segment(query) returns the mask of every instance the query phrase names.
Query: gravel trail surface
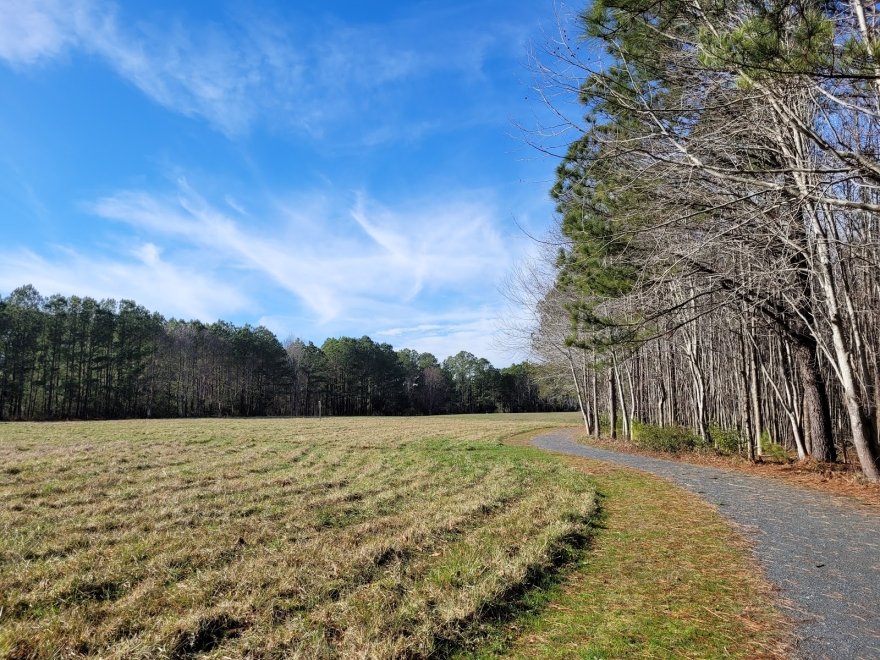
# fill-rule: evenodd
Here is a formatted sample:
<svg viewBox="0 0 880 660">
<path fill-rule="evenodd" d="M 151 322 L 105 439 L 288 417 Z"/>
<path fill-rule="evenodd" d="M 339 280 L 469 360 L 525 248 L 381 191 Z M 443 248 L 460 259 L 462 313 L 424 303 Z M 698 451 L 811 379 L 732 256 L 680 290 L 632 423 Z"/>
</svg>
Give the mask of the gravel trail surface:
<svg viewBox="0 0 880 660">
<path fill-rule="evenodd" d="M 642 470 L 667 478 L 700 495 L 718 508 L 719 512 L 740 526 L 745 536 L 753 541 L 757 557 L 763 565 L 768 579 L 781 590 L 785 608 L 796 627 L 795 656 L 801 658 L 880 659 L 880 514 L 873 507 L 848 499 L 790 485 L 771 479 L 720 469 L 593 448 L 576 443 L 572 430 L 561 430 L 539 436 L 531 442 L 539 448 L 582 457 L 607 461 Z"/>
</svg>

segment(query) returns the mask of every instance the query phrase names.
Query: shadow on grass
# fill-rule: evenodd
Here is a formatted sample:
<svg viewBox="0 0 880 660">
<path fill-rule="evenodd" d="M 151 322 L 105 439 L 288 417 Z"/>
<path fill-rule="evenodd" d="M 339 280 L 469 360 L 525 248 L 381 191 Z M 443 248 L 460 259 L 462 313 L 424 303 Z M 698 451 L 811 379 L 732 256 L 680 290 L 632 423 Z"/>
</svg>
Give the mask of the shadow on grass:
<svg viewBox="0 0 880 660">
<path fill-rule="evenodd" d="M 436 636 L 432 657 L 447 659 L 454 658 L 461 660 L 492 657 L 505 652 L 517 637 L 516 622 L 541 615 L 552 603 L 559 587 L 589 555 L 595 530 L 605 529 L 606 514 L 602 504 L 606 494 L 596 491 L 596 507 L 591 517 L 582 520 L 583 529 L 560 539 L 552 550 L 548 562 L 528 567 L 523 579 L 500 592 L 495 599 L 488 603 L 474 616 L 457 621 L 445 631 Z"/>
</svg>

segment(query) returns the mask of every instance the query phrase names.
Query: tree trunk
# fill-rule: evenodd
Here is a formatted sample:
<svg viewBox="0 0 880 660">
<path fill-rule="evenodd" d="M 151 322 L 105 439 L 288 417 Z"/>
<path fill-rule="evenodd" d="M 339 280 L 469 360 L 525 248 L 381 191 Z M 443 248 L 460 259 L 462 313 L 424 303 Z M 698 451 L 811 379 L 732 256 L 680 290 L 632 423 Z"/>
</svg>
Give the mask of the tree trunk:
<svg viewBox="0 0 880 660">
<path fill-rule="evenodd" d="M 615 382 L 613 369 L 609 371 L 609 414 L 610 436 L 613 440 L 617 438 L 617 400 Z"/>
<path fill-rule="evenodd" d="M 623 435 L 625 440 L 631 441 L 632 439 L 630 420 L 630 410 L 628 409 L 618 363 L 616 356 L 612 353 L 613 364 L 612 368 L 612 372 L 615 384 L 615 388 L 617 391 L 620 410 L 622 414 L 621 418 Z"/>
<path fill-rule="evenodd" d="M 569 349 L 568 354 L 568 360 L 571 372 L 571 375 L 576 389 L 577 399 L 584 424 L 587 434 L 591 434 L 590 424 L 587 410 L 585 404 L 585 398 L 586 392 L 582 393 L 581 380 L 576 372 L 573 359 L 572 361 L 571 351 Z"/>
<path fill-rule="evenodd" d="M 833 439 L 831 417 L 825 381 L 818 364 L 817 345 L 803 342 L 794 346 L 794 356 L 801 382 L 803 393 L 803 422 L 808 444 L 811 448 L 813 457 L 824 462 L 836 462 L 836 451 Z"/>
<path fill-rule="evenodd" d="M 750 342 L 749 347 L 749 395 L 751 404 L 753 440 L 756 458 L 760 458 L 763 452 L 762 443 L 762 434 L 763 430 L 762 425 L 758 371 L 758 363 L 757 350 Z"/>
</svg>

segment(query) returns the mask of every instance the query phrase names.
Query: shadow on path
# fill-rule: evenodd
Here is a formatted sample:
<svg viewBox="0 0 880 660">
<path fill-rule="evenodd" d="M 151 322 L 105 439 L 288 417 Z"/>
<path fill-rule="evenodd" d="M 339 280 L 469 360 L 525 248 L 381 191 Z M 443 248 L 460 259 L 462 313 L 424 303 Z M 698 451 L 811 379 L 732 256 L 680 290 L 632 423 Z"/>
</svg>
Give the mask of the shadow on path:
<svg viewBox="0 0 880 660">
<path fill-rule="evenodd" d="M 763 565 L 769 580 L 778 587 L 787 603 L 785 610 L 794 623 L 797 636 L 796 656 L 806 658 L 880 658 L 880 515 L 870 508 L 847 498 L 819 493 L 766 478 L 720 469 L 599 449 L 576 443 L 573 430 L 562 430 L 537 436 L 531 443 L 536 447 L 565 454 L 606 461 L 646 471 L 669 479 L 705 498 L 730 520 L 742 526 L 744 534 L 754 542 L 756 555 Z"/>
</svg>

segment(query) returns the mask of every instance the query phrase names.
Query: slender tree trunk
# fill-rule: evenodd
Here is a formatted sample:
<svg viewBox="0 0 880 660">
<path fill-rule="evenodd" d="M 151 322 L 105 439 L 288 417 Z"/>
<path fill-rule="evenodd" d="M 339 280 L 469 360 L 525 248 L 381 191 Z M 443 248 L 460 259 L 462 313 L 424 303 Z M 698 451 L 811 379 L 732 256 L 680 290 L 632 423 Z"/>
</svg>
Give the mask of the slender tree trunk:
<svg viewBox="0 0 880 660">
<path fill-rule="evenodd" d="M 593 434 L 595 438 L 599 438 L 601 434 L 599 414 L 599 392 L 598 375 L 595 363 L 595 356 L 593 356 L 592 385 L 592 397 L 593 403 L 592 407 L 593 421 Z"/>
<path fill-rule="evenodd" d="M 581 380 L 583 387 L 584 405 L 589 408 L 588 402 L 589 387 L 588 374 L 589 372 L 587 362 L 587 353 L 586 349 L 581 349 L 581 363 L 582 367 Z M 584 419 L 588 435 L 592 433 L 592 412 L 589 414 L 585 414 Z"/>
<path fill-rule="evenodd" d="M 667 395 L 666 378 L 667 378 L 666 371 L 663 366 L 663 360 L 661 348 L 661 341 L 656 341 L 657 353 L 657 361 L 659 376 L 657 380 L 658 386 L 658 390 L 657 409 L 659 425 L 663 427 L 667 425 L 666 409 L 668 393 Z"/>
<path fill-rule="evenodd" d="M 761 412 L 759 382 L 758 375 L 758 358 L 757 351 L 752 342 L 749 342 L 749 393 L 751 408 L 751 412 L 753 439 L 753 444 L 756 458 L 760 458 L 762 454 L 762 437 L 763 432 Z"/>
<path fill-rule="evenodd" d="M 624 389 L 622 384 L 622 380 L 620 376 L 620 368 L 616 356 L 612 351 L 612 372 L 613 378 L 621 413 L 622 430 L 625 441 L 632 441 L 630 418 L 630 411 L 627 406 Z"/>
<path fill-rule="evenodd" d="M 576 372 L 570 349 L 567 356 L 572 378 L 575 386 L 577 397 L 579 407 L 587 434 L 591 433 L 589 417 L 585 405 L 585 398 L 586 392 L 582 392 L 581 379 Z"/>
<path fill-rule="evenodd" d="M 611 369 L 608 374 L 609 408 L 610 437 L 613 439 L 617 439 L 617 400 L 614 373 L 613 369 Z"/>
<path fill-rule="evenodd" d="M 755 462 L 755 442 L 754 427 L 750 407 L 749 393 L 750 387 L 750 377 L 749 347 L 746 340 L 745 322 L 741 324 L 740 345 L 740 354 L 742 359 L 740 369 L 740 374 L 743 388 L 742 395 L 738 397 L 740 404 L 740 414 L 742 421 L 742 431 L 741 436 L 745 438 L 747 459 L 751 462 Z"/>
</svg>

